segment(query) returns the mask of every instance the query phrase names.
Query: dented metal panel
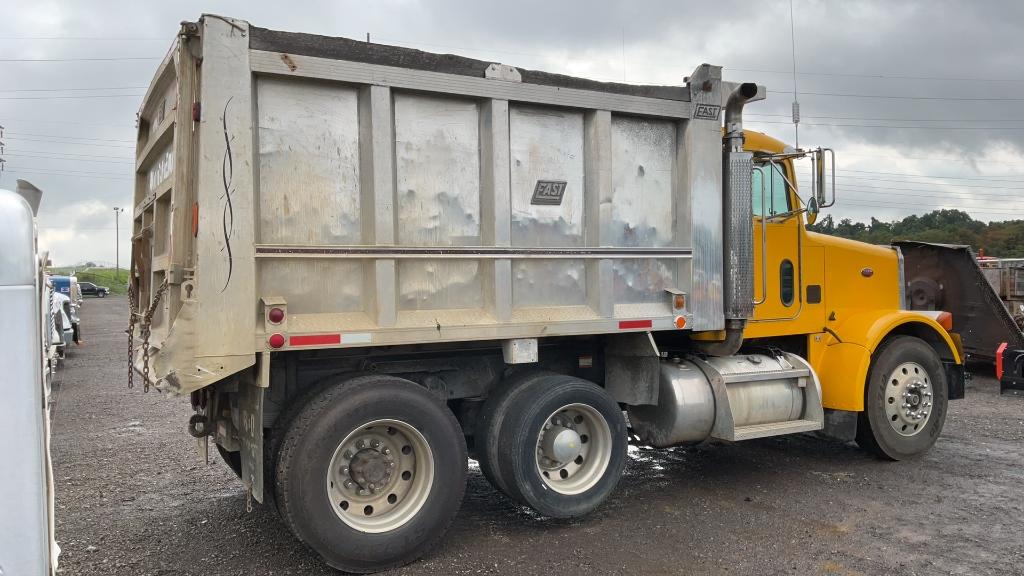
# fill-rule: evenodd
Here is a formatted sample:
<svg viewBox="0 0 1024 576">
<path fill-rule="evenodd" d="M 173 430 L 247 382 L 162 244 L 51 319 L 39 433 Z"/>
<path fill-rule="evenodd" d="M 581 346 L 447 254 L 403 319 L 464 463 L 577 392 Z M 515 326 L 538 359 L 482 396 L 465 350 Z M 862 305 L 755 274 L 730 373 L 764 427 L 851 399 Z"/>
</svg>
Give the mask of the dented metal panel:
<svg viewBox="0 0 1024 576">
<path fill-rule="evenodd" d="M 257 83 L 258 111 L 259 196 L 260 238 L 263 243 L 312 245 L 355 244 L 361 242 L 359 138 L 357 90 L 351 87 L 276 78 L 260 78 Z"/>
<path fill-rule="evenodd" d="M 643 247 L 664 247 L 678 244 L 674 206 L 674 168 L 676 148 L 676 122 L 613 116 L 611 125 L 612 163 L 612 193 L 610 217 L 603 223 L 602 240 L 616 246 Z M 667 302 L 665 290 L 675 287 L 676 263 L 671 260 L 620 259 L 613 263 L 615 304 Z"/>
<path fill-rule="evenodd" d="M 480 206 L 479 105 L 471 100 L 396 93 L 394 100 L 395 152 L 397 183 L 396 217 L 398 224 L 396 232 L 398 244 L 408 246 L 479 246 L 481 237 Z M 478 272 L 479 262 L 403 261 L 398 264 L 399 309 L 477 308 L 483 305 L 482 286 Z"/>
<path fill-rule="evenodd" d="M 511 238 L 513 246 L 532 247 L 584 247 L 584 115 L 578 111 L 528 106 L 514 106 L 509 111 L 511 168 Z M 518 260 L 512 263 L 513 285 L 512 289 L 513 307 L 581 305 L 586 303 L 586 275 L 583 260 Z M 555 183 L 560 193 L 557 198 L 538 199 L 538 189 L 543 189 L 547 183 Z"/>
</svg>

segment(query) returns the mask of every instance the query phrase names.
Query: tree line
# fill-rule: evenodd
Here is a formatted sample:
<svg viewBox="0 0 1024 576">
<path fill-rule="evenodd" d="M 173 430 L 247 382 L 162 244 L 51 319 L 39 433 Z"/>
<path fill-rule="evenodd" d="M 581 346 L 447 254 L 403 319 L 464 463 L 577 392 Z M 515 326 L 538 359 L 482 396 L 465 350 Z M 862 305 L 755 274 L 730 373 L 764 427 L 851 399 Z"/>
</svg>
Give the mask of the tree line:
<svg viewBox="0 0 1024 576">
<path fill-rule="evenodd" d="M 884 222 L 872 217 L 869 223 L 855 222 L 846 217 L 836 222 L 830 214 L 807 228 L 813 231 L 874 244 L 887 244 L 896 240 L 913 240 L 940 243 L 970 245 L 974 251 L 982 250 L 986 256 L 1005 257 L 1024 257 L 1024 220 L 1015 220 L 985 223 L 973 219 L 968 213 L 954 209 L 934 210 L 924 215 L 912 215 L 897 221 Z"/>
</svg>

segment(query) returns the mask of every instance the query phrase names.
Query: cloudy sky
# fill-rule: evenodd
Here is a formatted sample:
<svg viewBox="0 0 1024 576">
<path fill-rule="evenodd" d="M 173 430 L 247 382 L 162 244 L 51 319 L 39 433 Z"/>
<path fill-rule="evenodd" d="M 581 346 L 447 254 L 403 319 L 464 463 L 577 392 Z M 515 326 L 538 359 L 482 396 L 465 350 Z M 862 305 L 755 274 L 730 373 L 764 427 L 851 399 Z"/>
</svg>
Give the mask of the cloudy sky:
<svg viewBox="0 0 1024 576">
<path fill-rule="evenodd" d="M 0 175 L 0 187 L 13 188 L 16 178 L 28 179 L 45 191 L 40 220 L 42 240 L 57 264 L 114 260 L 116 206 L 130 207 L 135 113 L 155 69 L 181 22 L 209 12 L 242 18 L 262 27 L 362 38 L 438 52 L 450 52 L 518 66 L 612 81 L 677 84 L 701 62 L 723 65 L 727 79 L 767 85 L 769 98 L 748 108 L 748 127 L 794 142 L 789 116 L 793 91 L 789 0 L 718 0 L 714 2 L 613 0 L 568 1 L 330 0 L 305 2 L 101 0 L 34 1 L 9 4 L 0 19 L 0 111 L 5 169 Z M 1024 1 L 850 1 L 794 0 L 798 99 L 801 105 L 800 145 L 833 147 L 838 152 L 838 204 L 829 211 L 835 217 L 894 219 L 939 208 L 961 208 L 983 221 L 1018 219 L 1024 200 L 1024 45 L 1016 39 L 1024 28 Z M 121 263 L 127 264 L 129 221 L 121 218 Z"/>
</svg>

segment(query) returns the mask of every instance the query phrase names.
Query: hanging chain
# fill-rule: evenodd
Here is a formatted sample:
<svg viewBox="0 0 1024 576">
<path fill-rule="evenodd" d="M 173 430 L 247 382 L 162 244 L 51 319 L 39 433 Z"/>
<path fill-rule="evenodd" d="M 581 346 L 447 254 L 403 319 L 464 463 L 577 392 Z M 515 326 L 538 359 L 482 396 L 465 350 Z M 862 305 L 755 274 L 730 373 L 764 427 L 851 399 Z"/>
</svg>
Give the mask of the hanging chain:
<svg viewBox="0 0 1024 576">
<path fill-rule="evenodd" d="M 127 332 L 128 336 L 128 388 L 132 390 L 134 371 L 133 365 L 134 355 L 134 329 L 137 322 L 137 297 L 134 283 L 129 282 L 128 294 L 129 306 L 129 319 Z"/>
<path fill-rule="evenodd" d="M 132 312 L 129 324 L 129 388 L 133 387 L 133 346 L 134 342 L 133 335 L 134 324 L 141 325 L 140 334 L 142 341 L 141 347 L 142 351 L 142 373 L 144 380 L 144 391 L 148 393 L 150 385 L 149 372 L 150 345 L 149 340 L 151 332 L 152 317 L 157 309 L 160 301 L 168 288 L 168 283 L 166 278 L 155 292 L 151 303 L 145 312 L 140 316 L 137 311 L 138 303 L 134 294 L 130 291 L 130 304 Z"/>
</svg>

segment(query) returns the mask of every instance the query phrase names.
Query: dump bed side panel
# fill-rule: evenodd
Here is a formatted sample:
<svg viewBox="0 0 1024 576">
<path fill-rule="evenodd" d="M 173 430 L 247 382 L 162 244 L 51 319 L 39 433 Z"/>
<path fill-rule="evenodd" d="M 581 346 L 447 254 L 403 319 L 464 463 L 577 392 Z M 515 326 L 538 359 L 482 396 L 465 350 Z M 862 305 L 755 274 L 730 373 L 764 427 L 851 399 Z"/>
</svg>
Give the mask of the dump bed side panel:
<svg viewBox="0 0 1024 576">
<path fill-rule="evenodd" d="M 251 30 L 246 22 L 206 15 L 183 39 L 160 72 L 143 109 L 137 194 L 135 268 L 142 304 L 148 304 L 164 281 L 169 286 L 153 322 L 155 378 L 165 378 L 172 390 L 186 393 L 252 365 L 273 332 L 285 336 L 282 349 L 403 344 L 675 329 L 722 329 L 721 187 L 722 177 L 720 108 L 733 84 L 721 82 L 721 68 L 703 65 L 685 88 L 609 85 L 467 60 L 433 69 L 398 49 L 366 50 L 348 41 Z M 270 303 L 286 309 L 285 321 L 273 325 L 264 314 Z M 686 307 L 673 308 L 674 294 L 687 293 Z"/>
</svg>

